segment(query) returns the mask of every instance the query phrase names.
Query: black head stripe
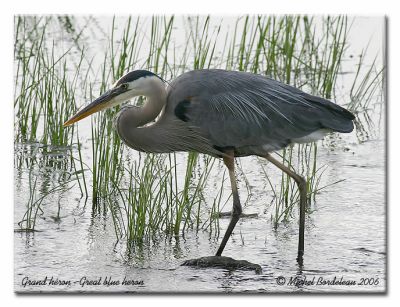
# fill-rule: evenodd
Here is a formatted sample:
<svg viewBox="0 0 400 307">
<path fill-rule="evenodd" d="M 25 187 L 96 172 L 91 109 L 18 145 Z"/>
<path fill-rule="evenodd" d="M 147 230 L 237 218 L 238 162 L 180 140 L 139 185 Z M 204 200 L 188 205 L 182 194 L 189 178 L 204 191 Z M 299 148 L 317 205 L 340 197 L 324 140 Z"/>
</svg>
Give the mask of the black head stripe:
<svg viewBox="0 0 400 307">
<path fill-rule="evenodd" d="M 116 85 L 117 86 L 124 83 L 131 82 L 143 77 L 154 76 L 161 79 L 162 80 L 160 77 L 153 73 L 149 71 L 145 70 L 137 70 L 129 72 L 125 75 L 119 80 L 118 81 Z"/>
</svg>

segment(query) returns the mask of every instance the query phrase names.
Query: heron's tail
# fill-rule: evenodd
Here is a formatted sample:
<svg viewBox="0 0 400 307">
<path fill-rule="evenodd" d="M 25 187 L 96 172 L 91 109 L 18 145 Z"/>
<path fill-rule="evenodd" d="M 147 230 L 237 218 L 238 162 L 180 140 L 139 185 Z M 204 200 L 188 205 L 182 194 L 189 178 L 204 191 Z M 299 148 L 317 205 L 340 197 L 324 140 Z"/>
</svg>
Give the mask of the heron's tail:
<svg viewBox="0 0 400 307">
<path fill-rule="evenodd" d="M 328 128 L 338 132 L 345 133 L 349 133 L 353 131 L 354 127 L 353 121 L 355 118 L 354 114 L 342 107 L 330 101 L 323 98 L 306 94 L 306 99 L 311 102 L 318 106 L 323 113 L 323 116 L 321 116 L 321 123 L 324 128 Z"/>
</svg>

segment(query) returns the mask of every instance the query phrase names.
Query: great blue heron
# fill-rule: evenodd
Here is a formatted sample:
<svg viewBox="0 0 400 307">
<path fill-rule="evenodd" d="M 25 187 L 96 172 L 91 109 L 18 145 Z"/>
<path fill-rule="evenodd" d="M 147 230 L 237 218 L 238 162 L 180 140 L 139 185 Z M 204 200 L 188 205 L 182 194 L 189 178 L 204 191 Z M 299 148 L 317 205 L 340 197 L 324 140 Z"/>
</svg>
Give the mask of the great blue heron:
<svg viewBox="0 0 400 307">
<path fill-rule="evenodd" d="M 113 87 L 80 111 L 63 125 L 68 126 L 94 113 L 120 104 L 136 96 L 144 96 L 148 99 L 142 107 L 130 106 L 121 110 L 115 120 L 115 128 L 125 144 L 135 150 L 154 153 L 166 153 L 178 151 L 190 151 L 203 153 L 222 158 L 229 172 L 233 198 L 233 208 L 230 222 L 216 254 L 220 256 L 242 212 L 234 170 L 234 157 L 256 155 L 265 158 L 295 180 L 300 192 L 300 214 L 298 252 L 297 261 L 301 264 L 303 260 L 305 213 L 307 198 L 306 183 L 305 179 L 274 158 L 269 154 L 291 144 L 312 142 L 322 138 L 331 131 L 346 133 L 353 131 L 353 114 L 341 107 L 325 99 L 308 94 L 296 88 L 261 75 L 244 72 L 211 69 L 189 71 L 179 76 L 166 87 L 164 80 L 155 74 L 145 70 L 136 70 L 128 73 L 115 82 Z M 157 119 L 154 123 L 147 125 Z"/>
</svg>

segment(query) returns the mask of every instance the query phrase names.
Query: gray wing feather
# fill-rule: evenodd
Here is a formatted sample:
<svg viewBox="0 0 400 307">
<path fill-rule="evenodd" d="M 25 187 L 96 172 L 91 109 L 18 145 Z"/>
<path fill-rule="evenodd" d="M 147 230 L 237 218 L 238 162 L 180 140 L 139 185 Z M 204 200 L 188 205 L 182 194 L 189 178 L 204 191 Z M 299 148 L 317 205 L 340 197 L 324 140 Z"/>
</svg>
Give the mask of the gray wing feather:
<svg viewBox="0 0 400 307">
<path fill-rule="evenodd" d="M 327 100 L 307 94 L 300 90 L 272 79 L 259 75 L 243 72 L 219 70 L 195 70 L 181 75 L 170 84 L 166 109 L 166 113 L 173 113 L 178 104 L 183 101 L 190 101 L 185 110 L 185 117 L 189 125 L 197 127 L 215 146 L 226 147 L 257 146 L 267 144 L 276 144 L 277 148 L 287 145 L 293 139 L 300 138 L 320 129 L 325 128 L 341 132 L 349 132 L 353 130 L 353 121 L 354 117 L 350 112 Z"/>
</svg>

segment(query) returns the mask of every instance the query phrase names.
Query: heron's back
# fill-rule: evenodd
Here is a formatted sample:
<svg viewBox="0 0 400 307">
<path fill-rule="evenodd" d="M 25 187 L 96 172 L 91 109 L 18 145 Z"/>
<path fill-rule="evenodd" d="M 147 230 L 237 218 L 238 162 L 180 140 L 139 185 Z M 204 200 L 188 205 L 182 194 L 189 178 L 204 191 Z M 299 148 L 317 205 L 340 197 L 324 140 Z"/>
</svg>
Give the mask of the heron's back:
<svg viewBox="0 0 400 307">
<path fill-rule="evenodd" d="M 302 142 L 311 141 L 324 132 L 333 131 L 347 133 L 353 130 L 353 114 L 341 107 L 325 99 L 308 94 L 296 88 L 263 76 L 244 72 L 217 70 L 196 70 L 188 72 L 180 76 L 172 82 L 169 88 L 166 112 L 185 122 L 188 127 L 196 127 L 212 144 L 216 148 L 241 148 L 242 155 L 255 154 L 255 148 L 267 151 L 276 150 L 286 146 L 292 142 Z"/>
</svg>

